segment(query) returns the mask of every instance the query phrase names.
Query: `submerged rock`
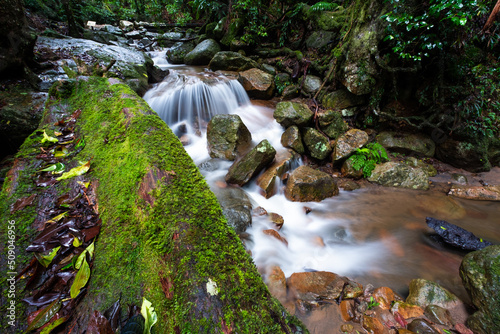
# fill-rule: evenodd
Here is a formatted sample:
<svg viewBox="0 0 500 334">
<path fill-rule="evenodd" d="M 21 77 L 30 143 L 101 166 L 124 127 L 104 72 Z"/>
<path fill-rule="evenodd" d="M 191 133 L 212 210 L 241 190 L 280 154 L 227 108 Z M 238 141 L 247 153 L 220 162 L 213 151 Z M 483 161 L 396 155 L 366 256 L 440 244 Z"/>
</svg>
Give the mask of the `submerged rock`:
<svg viewBox="0 0 500 334">
<path fill-rule="evenodd" d="M 338 195 L 339 191 L 334 179 L 328 174 L 311 168 L 307 166 L 300 166 L 291 173 L 288 179 L 285 191 L 285 195 L 288 200 L 301 202 L 314 201 L 318 202 L 326 198 L 333 196 Z"/>
<path fill-rule="evenodd" d="M 388 162 L 381 164 L 378 163 L 367 180 L 386 186 L 399 187 L 413 189 L 429 189 L 429 177 L 426 171 L 420 168 L 414 168 L 409 166 L 404 163 L 394 162 Z"/>
<path fill-rule="evenodd" d="M 276 154 L 275 150 L 267 140 L 263 140 L 249 152 L 233 164 L 229 169 L 225 179 L 227 183 L 236 184 L 241 186 L 247 183 L 251 178 L 259 173 L 263 169 L 272 162 Z"/>
<path fill-rule="evenodd" d="M 230 114 L 218 114 L 213 117 L 208 124 L 207 129 L 207 137 L 209 154 L 213 158 L 220 158 L 230 160 L 234 160 L 247 149 L 251 142 L 251 134 L 238 115 Z"/>
<path fill-rule="evenodd" d="M 186 54 L 184 60 L 187 65 L 208 65 L 216 53 L 217 54 L 220 50 L 220 46 L 215 40 L 211 39 L 207 39 L 198 44 L 193 50 Z"/>
<path fill-rule="evenodd" d="M 469 251 L 482 249 L 493 244 L 487 241 L 477 237 L 472 233 L 456 225 L 447 222 L 443 220 L 438 220 L 431 217 L 427 217 L 426 220 L 427 225 L 431 228 L 443 239 L 445 243 L 454 247 Z"/>
<path fill-rule="evenodd" d="M 300 127 L 306 126 L 311 123 L 314 113 L 310 110 L 308 106 L 302 103 L 292 102 L 287 101 L 285 102 L 281 102 L 277 104 L 273 116 L 279 124 L 286 128 L 287 128 L 293 125 L 296 125 Z"/>
<path fill-rule="evenodd" d="M 463 260 L 460 269 L 460 276 L 473 304 L 477 307 L 478 311 L 473 314 L 467 321 L 468 326 L 476 333 L 486 334 L 493 333 L 500 333 L 500 245 L 495 245 L 484 248 L 483 250 L 473 252 L 466 255 Z"/>
</svg>

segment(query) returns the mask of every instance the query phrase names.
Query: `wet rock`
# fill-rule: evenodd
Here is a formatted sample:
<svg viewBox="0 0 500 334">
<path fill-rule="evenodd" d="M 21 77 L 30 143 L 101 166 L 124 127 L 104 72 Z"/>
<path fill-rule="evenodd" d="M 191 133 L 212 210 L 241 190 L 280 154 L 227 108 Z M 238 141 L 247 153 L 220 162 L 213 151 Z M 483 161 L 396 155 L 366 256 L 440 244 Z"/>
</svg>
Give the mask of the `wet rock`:
<svg viewBox="0 0 500 334">
<path fill-rule="evenodd" d="M 342 113 L 336 110 L 328 109 L 328 110 L 318 113 L 318 117 L 320 129 L 327 135 L 332 139 L 336 139 L 347 131 L 349 128 L 347 124 L 342 117 Z"/>
<path fill-rule="evenodd" d="M 116 77 L 123 80 L 141 96 L 148 88 L 148 72 L 153 66 L 153 62 L 150 57 L 141 52 L 113 45 L 107 45 L 84 39 L 60 39 L 41 36 L 37 40 L 35 51 L 44 54 L 52 54 L 57 59 L 63 59 L 67 60 L 76 59 L 78 64 L 80 75 L 87 75 L 96 74 L 96 72 L 102 71 L 114 61 L 106 75 L 110 77 Z M 47 75 L 47 81 L 52 83 L 62 78 L 58 74 L 54 76 Z M 45 77 L 43 72 L 41 76 Z"/>
<path fill-rule="evenodd" d="M 342 301 L 339 306 L 340 308 L 342 319 L 346 322 L 351 321 L 355 316 L 354 305 L 354 301 L 352 300 L 342 300 Z"/>
<path fill-rule="evenodd" d="M 405 319 L 421 317 L 424 313 L 424 310 L 419 306 L 408 303 L 400 302 L 395 302 L 391 308 L 391 310 L 393 313 L 397 312 Z"/>
<path fill-rule="evenodd" d="M 268 215 L 270 221 L 274 223 L 278 231 L 279 230 L 282 228 L 282 227 L 284 223 L 284 220 L 282 216 L 276 213 L 270 213 L 269 216 Z"/>
<path fill-rule="evenodd" d="M 352 333 L 354 330 L 354 326 L 350 324 L 342 324 L 340 328 L 342 333 Z"/>
<path fill-rule="evenodd" d="M 288 147 L 292 149 L 296 152 L 302 155 L 305 151 L 304 146 L 302 141 L 302 137 L 299 129 L 297 126 L 293 125 L 293 126 L 288 127 L 284 132 L 281 137 L 281 143 L 284 147 Z"/>
<path fill-rule="evenodd" d="M 311 168 L 307 166 L 300 166 L 291 173 L 287 182 L 285 193 L 286 198 L 291 201 L 299 201 L 301 202 L 314 201 L 318 202 L 326 198 L 333 196 L 338 195 L 339 191 L 334 179 L 328 174 Z"/>
<path fill-rule="evenodd" d="M 406 303 L 417 305 L 424 308 L 428 305 L 436 305 L 448 309 L 453 307 L 461 303 L 457 297 L 446 289 L 434 282 L 423 279 L 414 279 L 410 281 L 409 288 L 409 295 L 406 300 Z"/>
<path fill-rule="evenodd" d="M 0 159 L 7 155 L 16 153 L 18 149 L 24 141 L 38 126 L 43 114 L 44 106 L 47 97 L 47 93 L 41 93 L 33 92 L 28 88 L 17 88 L 15 89 L 8 89 L 0 91 L 0 141 L 2 144 L 0 147 Z"/>
<path fill-rule="evenodd" d="M 307 95 L 309 94 L 313 94 L 317 92 L 321 86 L 322 82 L 321 78 L 318 77 L 313 75 L 306 75 L 306 76 L 303 82 L 303 86 L 302 88 L 303 92 Z"/>
<path fill-rule="evenodd" d="M 346 191 L 352 191 L 360 188 L 360 185 L 356 182 L 352 180 L 348 179 L 339 179 L 337 184 L 339 188 L 341 188 Z"/>
<path fill-rule="evenodd" d="M 367 133 L 361 130 L 355 129 L 351 129 L 338 138 L 335 144 L 334 149 L 332 156 L 332 160 L 335 162 L 345 158 L 363 146 L 367 143 L 369 138 Z"/>
<path fill-rule="evenodd" d="M 244 71 L 253 68 L 258 68 L 260 67 L 258 63 L 249 58 L 244 56 L 237 52 L 229 51 L 221 51 L 216 54 L 212 59 L 209 64 L 209 68 L 214 71 L 220 70 L 229 71 Z"/>
<path fill-rule="evenodd" d="M 238 80 L 242 85 L 249 96 L 249 97 L 257 99 L 269 99 L 273 97 L 274 93 L 275 84 L 273 75 L 267 73 L 257 68 L 253 68 L 240 73 Z"/>
<path fill-rule="evenodd" d="M 246 184 L 250 179 L 272 162 L 276 154 L 275 150 L 267 140 L 263 140 L 249 152 L 243 156 L 240 160 L 236 162 L 230 167 L 225 179 L 227 183 L 242 185 Z"/>
<path fill-rule="evenodd" d="M 453 180 L 457 182 L 459 184 L 466 185 L 468 182 L 467 177 L 465 175 L 456 173 L 453 173 L 451 176 Z"/>
<path fill-rule="evenodd" d="M 468 187 L 453 185 L 448 193 L 448 195 L 466 199 L 477 200 L 496 201 L 500 201 L 500 185 L 492 186 L 470 186 Z"/>
<path fill-rule="evenodd" d="M 263 234 L 270 236 L 278 240 L 287 246 L 288 246 L 288 241 L 275 230 L 273 229 L 266 229 L 268 230 L 263 230 Z"/>
<path fill-rule="evenodd" d="M 230 160 L 234 160 L 248 148 L 252 139 L 251 134 L 239 116 L 234 114 L 218 114 L 213 117 L 208 124 L 207 129 L 207 135 L 208 149 L 209 153 L 212 158 L 220 158 Z"/>
<path fill-rule="evenodd" d="M 107 31 L 105 32 L 111 33 L 118 36 L 123 36 L 123 34 L 122 30 L 118 27 L 109 24 L 105 24 L 102 26 L 102 30 Z"/>
<path fill-rule="evenodd" d="M 435 145 L 434 141 L 430 138 L 424 135 L 420 134 L 400 134 L 393 132 L 382 132 L 376 136 L 376 141 L 390 151 L 395 151 L 409 154 L 410 153 L 415 153 L 422 156 L 430 157 L 434 156 L 435 150 Z"/>
<path fill-rule="evenodd" d="M 288 278 L 287 282 L 290 294 L 297 299 L 305 301 L 331 300 L 335 300 L 339 298 L 345 288 L 344 285 L 355 285 L 355 283 L 351 282 L 346 278 L 330 272 L 320 271 L 314 272 L 306 272 L 294 273 Z M 355 288 L 359 288 L 356 284 Z"/>
<path fill-rule="evenodd" d="M 363 168 L 357 169 L 354 168 L 354 160 L 351 158 L 349 158 L 343 162 L 341 169 L 341 172 L 343 176 L 352 178 L 357 179 L 358 179 L 362 178 L 363 174 Z"/>
<path fill-rule="evenodd" d="M 457 141 L 452 139 L 448 139 L 443 143 L 437 146 L 436 151 L 436 157 L 442 161 L 450 164 L 455 167 L 464 169 L 473 172 L 480 172 L 489 171 L 491 168 L 491 164 L 488 158 L 488 153 L 485 145 L 473 144 L 473 143 Z"/>
<path fill-rule="evenodd" d="M 274 76 L 277 74 L 276 68 L 268 64 L 262 64 L 261 67 L 261 69 L 267 73 L 268 73 Z"/>
<path fill-rule="evenodd" d="M 435 323 L 446 326 L 452 326 L 452 320 L 450 312 L 448 310 L 436 305 L 428 305 L 425 309 L 425 314 L 428 319 Z"/>
<path fill-rule="evenodd" d="M 214 39 L 208 39 L 203 41 L 199 44 L 190 52 L 184 57 L 184 60 L 187 65 L 208 65 L 212 59 L 220 50 L 220 46 Z"/>
<path fill-rule="evenodd" d="M 363 324 L 362 322 L 363 327 L 368 333 L 379 334 L 388 334 L 389 332 L 388 328 L 385 327 L 380 320 L 375 317 L 364 315 L 363 318 Z"/>
<path fill-rule="evenodd" d="M 415 332 L 408 330 L 404 328 L 398 328 L 397 334 L 416 334 Z"/>
<path fill-rule="evenodd" d="M 391 289 L 387 287 L 379 287 L 374 290 L 372 294 L 375 300 L 379 303 L 379 307 L 383 309 L 390 309 L 392 303 L 395 299 L 395 295 L 392 289 Z"/>
<path fill-rule="evenodd" d="M 195 45 L 193 41 L 188 41 L 190 42 L 178 42 L 173 45 L 166 53 L 166 57 L 169 63 L 174 64 L 185 64 L 184 57 L 195 48 Z"/>
<path fill-rule="evenodd" d="M 218 188 L 213 190 L 222 208 L 223 212 L 229 226 L 232 227 L 237 234 L 244 233 L 248 227 L 252 224 L 252 217 L 251 212 L 252 208 L 252 204 L 246 194 L 242 189 L 233 187 L 229 187 L 225 188 Z"/>
<path fill-rule="evenodd" d="M 481 250 L 470 253 L 465 256 L 460 267 L 460 276 L 467 291 L 474 305 L 478 310 L 467 321 L 467 325 L 475 332 L 483 334 L 490 333 L 500 333 L 500 245 L 492 245 Z"/>
<path fill-rule="evenodd" d="M 322 103 L 325 108 L 329 108 L 339 110 L 356 106 L 364 104 L 366 101 L 365 97 L 360 96 L 353 94 L 343 88 L 342 90 L 337 90 L 327 94 L 322 98 Z"/>
<path fill-rule="evenodd" d="M 142 33 L 140 31 L 135 30 L 125 33 L 125 37 L 128 39 L 133 39 L 137 40 L 141 38 L 142 37 Z"/>
<path fill-rule="evenodd" d="M 432 326 L 429 322 L 424 319 L 416 319 L 409 323 L 407 329 L 415 333 L 424 334 L 440 334 L 440 332 Z"/>
<path fill-rule="evenodd" d="M 437 175 L 437 171 L 435 167 L 430 164 L 427 164 L 421 160 L 418 159 L 414 157 L 409 157 L 405 159 L 405 163 L 412 167 L 421 168 L 427 173 L 429 177 L 433 177 Z"/>
<path fill-rule="evenodd" d="M 279 266 L 273 266 L 270 270 L 269 274 L 267 275 L 266 282 L 268 288 L 270 293 L 282 303 L 286 302 L 287 290 L 286 279 L 285 275 Z"/>
<path fill-rule="evenodd" d="M 303 140 L 305 145 L 309 151 L 311 157 L 321 160 L 325 159 L 331 154 L 332 150 L 329 139 L 323 135 L 317 130 L 313 128 L 305 128 L 303 134 Z"/>
<path fill-rule="evenodd" d="M 111 44 L 111 41 L 117 41 L 118 39 L 116 35 L 103 31 L 99 31 L 85 30 L 83 36 L 86 39 L 92 40 L 103 44 Z"/>
<path fill-rule="evenodd" d="M 282 95 L 282 99 L 285 100 L 289 100 L 295 98 L 299 96 L 299 92 L 300 86 L 296 84 L 290 84 L 283 89 Z"/>
<path fill-rule="evenodd" d="M 288 172 L 293 164 L 293 163 L 297 158 L 295 154 L 293 154 L 289 151 L 285 151 L 278 153 L 275 157 L 275 161 L 268 167 L 264 173 L 259 176 L 257 180 L 257 185 L 263 190 L 265 198 L 269 198 L 275 194 L 276 194 L 278 186 L 278 179 L 282 177 L 284 173 Z"/>
<path fill-rule="evenodd" d="M 287 101 L 285 102 L 281 102 L 277 104 L 273 116 L 279 124 L 286 128 L 295 125 L 301 127 L 309 125 L 312 121 L 314 113 L 310 110 L 308 106 L 302 103 L 292 102 Z"/>
<path fill-rule="evenodd" d="M 411 167 L 403 163 L 395 162 L 387 162 L 382 164 L 377 164 L 368 179 L 369 181 L 386 186 L 414 189 L 429 189 L 429 176 L 423 169 Z"/>
<path fill-rule="evenodd" d="M 431 217 L 427 217 L 426 220 L 427 225 L 435 231 L 443 240 L 447 244 L 461 249 L 470 251 L 482 249 L 493 244 L 487 241 L 477 237 L 472 233 L 456 225 L 447 222 L 443 220 L 438 220 Z"/>
</svg>

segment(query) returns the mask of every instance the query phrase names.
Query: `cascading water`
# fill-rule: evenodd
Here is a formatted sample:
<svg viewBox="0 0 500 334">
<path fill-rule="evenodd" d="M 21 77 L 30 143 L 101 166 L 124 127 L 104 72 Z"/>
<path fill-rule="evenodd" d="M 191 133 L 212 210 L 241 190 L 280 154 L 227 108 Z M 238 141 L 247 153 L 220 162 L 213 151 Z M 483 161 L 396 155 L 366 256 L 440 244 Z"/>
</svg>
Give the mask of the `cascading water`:
<svg viewBox="0 0 500 334">
<path fill-rule="evenodd" d="M 288 241 L 288 245 L 262 232 L 274 226 L 265 216 L 254 216 L 251 227 L 247 231 L 251 238 L 245 244 L 250 250 L 256 264 L 264 275 L 269 266 L 278 265 L 287 277 L 296 272 L 311 270 L 324 270 L 348 276 L 363 284 L 372 283 L 376 286 L 388 286 L 403 294 L 407 291 L 409 280 L 419 277 L 435 281 L 449 289 L 460 297 L 467 298 L 458 275 L 458 269 L 463 255 L 439 249 L 425 241 L 425 216 L 431 216 L 458 224 L 479 236 L 484 236 L 495 242 L 500 242 L 500 231 L 497 226 L 499 211 L 498 204 L 491 202 L 477 202 L 451 198 L 442 193 L 378 187 L 349 192 L 341 190 L 339 195 L 317 203 L 300 203 L 287 201 L 282 191 L 268 199 L 261 195 L 259 188 L 253 183 L 243 187 L 254 208 L 260 206 L 270 213 L 276 213 L 284 217 L 284 224 L 279 233 Z M 254 145 L 266 138 L 278 152 L 285 150 L 279 142 L 283 129 L 272 117 L 273 110 L 269 108 L 252 106 L 242 88 L 236 81 L 211 73 L 202 73 L 189 70 L 182 72 L 175 68 L 165 81 L 145 94 L 145 99 L 178 135 L 186 134 L 190 137 L 185 149 L 198 166 L 209 160 L 204 124 L 214 115 L 220 113 L 234 113 L 239 115 L 251 133 Z M 220 161 L 215 169 L 202 169 L 203 174 L 215 193 L 226 186 L 224 177 L 232 162 Z M 329 331 L 328 320 L 323 319 L 321 325 L 313 324 L 319 334 Z M 498 179 L 500 175 L 498 168 L 493 176 Z M 194 123 L 197 131 L 189 130 Z M 310 320 L 304 319 L 306 325 L 311 325 Z"/>
</svg>

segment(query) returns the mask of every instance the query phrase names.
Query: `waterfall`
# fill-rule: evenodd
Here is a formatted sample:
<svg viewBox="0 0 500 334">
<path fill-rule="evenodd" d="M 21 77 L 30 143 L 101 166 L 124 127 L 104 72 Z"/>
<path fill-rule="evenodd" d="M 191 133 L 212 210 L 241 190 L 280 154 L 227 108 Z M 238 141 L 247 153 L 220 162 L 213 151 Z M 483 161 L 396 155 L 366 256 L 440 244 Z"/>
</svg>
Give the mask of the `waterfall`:
<svg viewBox="0 0 500 334">
<path fill-rule="evenodd" d="M 215 74 L 210 72 L 204 72 L 187 76 L 172 69 L 170 73 L 165 80 L 149 91 L 143 97 L 148 103 L 169 126 L 173 126 L 180 122 L 186 122 L 188 126 L 192 126 L 199 132 L 209 120 L 216 114 L 227 114 L 235 110 L 241 106 L 249 105 L 250 101 L 244 89 L 237 80 L 231 80 L 224 76 Z"/>
</svg>

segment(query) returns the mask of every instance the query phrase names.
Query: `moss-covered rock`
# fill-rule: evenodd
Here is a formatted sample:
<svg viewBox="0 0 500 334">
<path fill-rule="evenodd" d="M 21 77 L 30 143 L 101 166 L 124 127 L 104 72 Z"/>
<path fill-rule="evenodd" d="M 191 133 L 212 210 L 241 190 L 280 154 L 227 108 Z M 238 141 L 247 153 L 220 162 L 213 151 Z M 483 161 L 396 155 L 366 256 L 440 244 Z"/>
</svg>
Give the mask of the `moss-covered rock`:
<svg viewBox="0 0 500 334">
<path fill-rule="evenodd" d="M 324 95 L 322 99 L 322 103 L 324 107 L 339 110 L 356 106 L 364 104 L 366 101 L 365 97 L 355 95 L 348 91 L 344 89 L 340 89 Z"/>
<path fill-rule="evenodd" d="M 313 128 L 305 128 L 303 131 L 303 141 L 311 156 L 316 159 L 323 160 L 327 158 L 331 154 L 332 150 L 329 139 L 322 134 L 317 130 Z"/>
<path fill-rule="evenodd" d="M 189 41 L 187 42 L 178 42 L 171 47 L 171 48 L 167 50 L 166 55 L 167 60 L 172 64 L 185 64 L 184 57 L 195 48 L 195 45 L 193 41 Z"/>
<path fill-rule="evenodd" d="M 331 43 L 337 34 L 335 32 L 327 31 L 315 31 L 307 38 L 306 42 L 306 46 L 309 48 L 314 49 L 319 49 Z"/>
<path fill-rule="evenodd" d="M 217 53 L 209 63 L 209 68 L 214 71 L 220 70 L 225 71 L 244 71 L 253 68 L 260 68 L 259 64 L 253 60 L 240 54 L 241 53 L 230 51 L 222 51 Z"/>
<path fill-rule="evenodd" d="M 208 65 L 213 57 L 217 53 L 221 50 L 219 45 L 214 39 L 208 39 L 203 41 L 199 44 L 191 51 L 184 57 L 184 60 L 187 65 Z"/>
<path fill-rule="evenodd" d="M 288 147 L 300 154 L 303 154 L 305 151 L 304 144 L 303 146 L 302 136 L 298 127 L 294 125 L 292 125 L 285 130 L 281 137 L 281 143 L 284 147 Z"/>
<path fill-rule="evenodd" d="M 232 21 L 222 39 L 221 40 L 221 44 L 225 45 L 226 46 L 230 46 L 235 38 L 241 31 L 244 26 L 244 20 L 242 19 L 234 19 L 236 20 Z"/>
<path fill-rule="evenodd" d="M 387 162 L 382 164 L 377 165 L 368 178 L 369 181 L 386 186 L 407 188 L 412 189 L 429 189 L 429 175 L 424 169 L 411 167 L 404 163 L 394 162 Z"/>
<path fill-rule="evenodd" d="M 454 140 L 450 138 L 436 147 L 436 157 L 440 160 L 450 164 L 456 167 L 465 169 L 472 172 L 480 172 L 489 171 L 491 168 L 491 164 L 488 158 L 487 148 L 485 143 L 474 143 Z"/>
<path fill-rule="evenodd" d="M 239 75 L 238 80 L 242 85 L 249 96 L 249 97 L 257 99 L 269 99 L 273 97 L 275 88 L 274 76 L 257 68 L 253 68 L 242 72 Z"/>
<path fill-rule="evenodd" d="M 326 111 L 318 113 L 318 117 L 320 129 L 327 135 L 332 139 L 336 139 L 347 131 L 350 128 L 344 120 L 340 111 L 331 109 L 324 110 Z"/>
<path fill-rule="evenodd" d="M 411 280 L 409 286 L 409 294 L 406 300 L 406 303 L 417 305 L 423 308 L 427 307 L 429 305 L 436 305 L 446 309 L 451 308 L 462 302 L 455 295 L 435 282 L 419 278 Z"/>
<path fill-rule="evenodd" d="M 234 160 L 248 148 L 251 142 L 251 134 L 238 115 L 219 114 L 213 117 L 208 124 L 207 129 L 207 137 L 209 154 L 213 158 L 220 158 L 230 160 Z"/>
<path fill-rule="evenodd" d="M 314 115 L 307 105 L 302 103 L 292 102 L 287 101 L 285 102 L 281 102 L 277 104 L 273 116 L 279 124 L 286 128 L 293 125 L 297 125 L 299 127 L 303 127 L 309 125 L 312 121 Z"/>
<path fill-rule="evenodd" d="M 483 334 L 500 332 L 500 245 L 494 245 L 485 248 L 482 250 L 473 252 L 466 255 L 463 260 L 460 269 L 460 276 L 469 295 L 474 305 L 478 310 L 467 321 L 468 326 L 475 332 Z"/>
<path fill-rule="evenodd" d="M 376 137 L 376 141 L 389 150 L 395 151 L 399 151 L 405 153 L 415 153 L 422 156 L 429 157 L 433 157 L 435 152 L 435 145 L 434 141 L 430 138 L 422 134 L 400 134 L 393 132 L 389 132 L 387 131 L 379 133 Z"/>
<path fill-rule="evenodd" d="M 362 147 L 367 143 L 369 138 L 367 133 L 361 130 L 357 129 L 351 129 L 339 137 L 335 143 L 334 149 L 331 160 L 335 162 L 346 158 L 358 149 Z"/>
<path fill-rule="evenodd" d="M 269 293 L 254 265 L 235 233 L 228 228 L 217 200 L 177 138 L 167 126 L 144 101 L 119 80 L 95 78 L 79 78 L 73 84 L 72 94 L 66 98 L 50 97 L 44 118 L 39 129 L 44 129 L 53 135 L 55 121 L 68 117 L 76 110 L 82 110 L 75 126 L 76 134 L 85 139 L 85 148 L 66 162 L 70 167 L 81 161 L 92 160 L 89 173 L 67 181 L 62 181 L 45 189 L 36 188 L 31 177 L 40 167 L 41 161 L 34 156 L 40 152 L 41 131 L 35 132 L 23 145 L 0 195 L 0 207 L 2 230 L 12 220 L 16 221 L 16 240 L 19 251 L 16 261 L 18 272 L 28 264 L 31 258 L 23 251 L 37 232 L 32 223 L 41 210 L 58 198 L 57 192 L 64 194 L 73 187 L 78 187 L 77 180 L 92 181 L 102 225 L 100 234 L 95 246 L 95 258 L 85 296 L 75 311 L 76 319 L 72 325 L 72 333 L 82 333 L 87 329 L 88 319 L 95 310 L 102 312 L 120 298 L 122 305 L 139 305 L 143 296 L 151 301 L 158 314 L 158 322 L 154 329 L 159 333 L 222 333 L 226 327 L 238 332 L 259 332 L 263 327 L 270 332 L 297 332 L 300 326 Z M 12 213 L 9 208 L 17 199 L 42 191 L 52 192 L 37 198 L 37 203 Z M 20 303 L 16 309 L 19 329 L 26 328 L 26 309 Z M 18 285 L 17 301 L 23 298 L 23 280 Z M 0 241 L 6 245 L 5 235 L 1 234 Z M 3 277 L 1 284 L 5 292 L 6 282 Z"/>
</svg>

